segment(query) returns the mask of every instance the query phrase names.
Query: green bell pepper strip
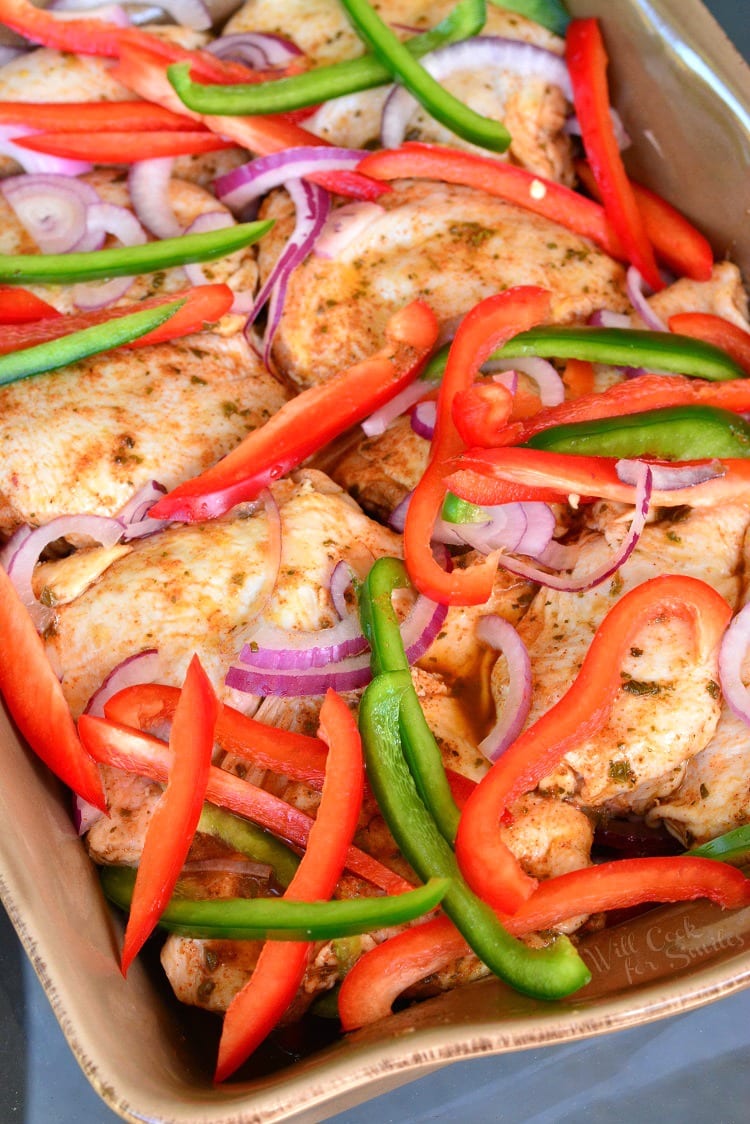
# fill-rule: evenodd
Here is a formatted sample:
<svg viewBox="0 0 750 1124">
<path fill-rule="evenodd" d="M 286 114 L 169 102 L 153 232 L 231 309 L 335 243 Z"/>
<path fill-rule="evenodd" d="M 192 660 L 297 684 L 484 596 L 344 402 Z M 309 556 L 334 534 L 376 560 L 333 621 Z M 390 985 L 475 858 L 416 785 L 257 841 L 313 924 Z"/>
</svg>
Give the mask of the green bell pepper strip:
<svg viewBox="0 0 750 1124">
<path fill-rule="evenodd" d="M 307 902 L 283 898 L 253 898 L 194 900 L 173 896 L 160 917 L 159 926 L 180 935 L 203 939 L 307 941 L 335 939 L 407 923 L 435 909 L 442 901 L 449 888 L 448 879 L 435 877 L 417 889 L 400 894 L 325 901 Z M 99 871 L 105 896 L 121 909 L 128 909 L 136 876 L 135 869 L 123 867 L 104 867 Z"/>
<path fill-rule="evenodd" d="M 669 332 L 581 326 L 565 327 L 545 326 L 520 333 L 493 354 L 491 358 L 512 358 L 524 356 L 564 359 L 579 359 L 597 363 L 636 367 L 647 367 L 717 381 L 747 377 L 746 372 L 721 349 L 696 339 Z"/>
<path fill-rule="evenodd" d="M 223 257 L 253 244 L 272 228 L 273 220 L 238 224 L 216 230 L 164 239 L 130 247 L 116 247 L 94 251 L 59 254 L 0 255 L 0 282 L 14 284 L 33 282 L 64 284 L 143 274 L 192 263 L 208 261 Z"/>
<path fill-rule="evenodd" d="M 718 860 L 733 865 L 741 866 L 750 861 L 750 823 L 729 831 L 704 844 L 691 848 L 687 853 L 688 855 Z"/>
<path fill-rule="evenodd" d="M 398 589 L 411 588 L 405 564 L 399 559 L 384 557 L 374 563 L 359 591 L 359 608 L 362 627 L 372 651 L 371 662 L 374 677 L 387 673 L 404 673 L 400 723 L 403 751 L 420 796 L 446 840 L 451 843 L 455 840 L 460 814 L 447 779 L 439 747 L 427 723 L 412 682 L 397 617 L 392 602 L 392 593 Z"/>
<path fill-rule="evenodd" d="M 488 522 L 490 517 L 486 509 L 469 501 L 462 499 L 450 492 L 446 495 L 441 512 L 441 518 L 446 522 L 457 524 L 478 523 Z"/>
<path fill-rule="evenodd" d="M 560 37 L 564 37 L 571 18 L 561 0 L 490 0 L 491 3 L 506 10 L 515 12 L 545 27 Z"/>
<path fill-rule="evenodd" d="M 171 317 L 185 302 L 179 299 L 158 307 L 115 318 L 106 322 L 35 346 L 29 347 L 0 356 L 0 385 L 5 385 L 33 375 L 57 369 L 87 357 L 125 345 L 157 328 Z"/>
<path fill-rule="evenodd" d="M 536 998 L 557 999 L 577 990 L 589 981 L 590 973 L 567 937 L 558 937 L 552 945 L 539 949 L 530 948 L 506 932 L 491 908 L 473 893 L 461 875 L 455 855 L 420 798 L 403 754 L 400 731 L 402 700 L 412 686 L 409 672 L 382 673 L 367 687 L 361 702 L 359 720 L 369 780 L 381 810 L 401 851 L 422 879 L 447 878 L 450 884 L 442 902 L 443 909 L 485 965 L 517 990 Z"/>
<path fill-rule="evenodd" d="M 328 101 L 334 98 L 389 84 L 392 80 L 391 72 L 373 54 L 317 68 L 294 76 L 256 84 L 219 85 L 198 83 L 190 79 L 190 62 L 173 64 L 167 70 L 168 79 L 183 103 L 191 109 L 204 114 L 259 115 L 283 113 Z M 418 59 L 436 48 L 477 35 L 486 23 L 486 0 L 461 0 L 454 8 L 434 29 L 405 41 L 404 46 L 412 57 Z"/>
<path fill-rule="evenodd" d="M 482 116 L 471 109 L 444 89 L 420 64 L 385 23 L 367 0 L 340 0 L 357 32 L 370 49 L 388 70 L 420 103 L 430 115 L 457 135 L 474 144 L 493 151 L 504 152 L 510 144 L 510 134 L 502 123 Z"/>
<path fill-rule="evenodd" d="M 292 879 L 299 864 L 299 859 L 295 853 L 277 838 L 258 826 L 214 805 L 204 804 L 196 831 L 207 834 L 219 839 L 234 850 L 257 862 L 268 864 L 273 868 L 276 880 L 285 889 Z"/>
<path fill-rule="evenodd" d="M 680 461 L 719 458 L 745 458 L 750 456 L 750 424 L 740 415 L 712 406 L 685 405 L 649 410 L 637 413 L 555 426 L 537 433 L 526 442 L 526 447 L 562 453 L 626 458 L 647 456 L 657 459 Z"/>
</svg>

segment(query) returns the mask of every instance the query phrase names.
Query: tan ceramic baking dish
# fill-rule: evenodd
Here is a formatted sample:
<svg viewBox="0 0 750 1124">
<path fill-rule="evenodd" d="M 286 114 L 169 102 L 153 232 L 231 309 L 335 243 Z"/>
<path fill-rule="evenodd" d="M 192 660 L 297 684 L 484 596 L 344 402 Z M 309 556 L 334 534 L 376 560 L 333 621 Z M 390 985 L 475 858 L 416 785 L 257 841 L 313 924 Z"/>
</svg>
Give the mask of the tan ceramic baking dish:
<svg viewBox="0 0 750 1124">
<path fill-rule="evenodd" d="M 0 712 L 0 822 L 0 893 L 81 1068 L 108 1105 L 125 1119 L 174 1124 L 234 1124 L 283 1120 L 318 1121 L 453 1060 L 580 1038 L 652 1020 L 714 1000 L 750 983 L 750 908 L 728 915 L 703 903 L 661 909 L 589 939 L 584 950 L 594 981 L 569 1002 L 544 1005 L 518 995 L 491 979 L 424 1003 L 316 1051 L 293 1065 L 243 1083 L 215 1089 L 209 1081 L 214 1048 L 192 1032 L 190 1015 L 177 1011 L 149 967 L 137 962 L 125 984 L 116 965 L 118 930 L 100 894 L 97 878 L 69 821 L 65 794 L 25 750 Z M 573 15 L 600 15 L 614 60 L 613 73 L 617 101 L 635 145 L 630 167 L 709 231 L 718 254 L 732 256 L 750 277 L 750 72 L 698 0 L 569 0 Z"/>
</svg>

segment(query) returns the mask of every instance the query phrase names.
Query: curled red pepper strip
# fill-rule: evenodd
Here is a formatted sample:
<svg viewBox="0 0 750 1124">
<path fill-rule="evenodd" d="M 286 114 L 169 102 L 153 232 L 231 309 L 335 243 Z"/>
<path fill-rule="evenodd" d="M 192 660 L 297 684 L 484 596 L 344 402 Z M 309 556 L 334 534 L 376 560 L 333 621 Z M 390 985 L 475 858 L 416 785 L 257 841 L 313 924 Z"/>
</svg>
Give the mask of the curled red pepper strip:
<svg viewBox="0 0 750 1124">
<path fill-rule="evenodd" d="M 404 531 L 404 554 L 410 578 L 420 592 L 433 599 L 448 604 L 480 604 L 486 602 L 491 592 L 496 568 L 496 555 L 491 555 L 481 564 L 466 570 L 445 571 L 432 556 L 431 542 L 434 526 L 445 496 L 445 462 L 459 455 L 463 448 L 463 442 L 453 420 L 454 403 L 458 395 L 471 387 L 477 372 L 490 354 L 515 334 L 541 322 L 549 312 L 550 294 L 545 290 L 530 285 L 510 289 L 482 301 L 465 316 L 452 343 L 439 393 L 435 428 L 428 465 L 411 498 Z"/>
<path fill-rule="evenodd" d="M 496 433 L 504 431 L 513 410 L 514 396 L 504 385 L 488 381 L 474 385 L 458 392 L 453 401 L 452 416 L 460 437 L 467 446 L 493 446 Z"/>
<path fill-rule="evenodd" d="M 750 334 L 744 329 L 720 316 L 702 312 L 677 313 L 669 318 L 668 325 L 673 332 L 702 340 L 721 348 L 750 375 Z M 740 412 L 746 412 L 750 407 L 743 407 Z"/>
<path fill-rule="evenodd" d="M 437 337 L 438 323 L 431 309 L 422 302 L 415 301 L 392 316 L 386 327 L 387 345 L 376 355 L 341 372 L 325 382 L 306 389 L 286 403 L 262 426 L 248 434 L 241 443 L 216 465 L 199 476 L 180 485 L 151 509 L 152 518 L 191 521 L 215 518 L 239 502 L 255 498 L 263 489 L 299 464 L 334 438 L 369 415 L 416 378 Z"/>
<path fill-rule="evenodd" d="M 314 819 L 270 793 L 226 771 L 211 765 L 206 791 L 208 801 L 251 820 L 294 846 L 305 848 Z M 79 733 L 83 744 L 95 761 L 163 783 L 167 780 L 171 763 L 169 747 L 162 741 L 138 730 L 104 719 L 83 715 L 78 722 Z M 347 851 L 346 866 L 350 871 L 388 893 L 400 893 L 412 888 L 410 884 L 371 856 L 353 846 Z"/>
<path fill-rule="evenodd" d="M 121 970 L 124 975 L 154 928 L 171 896 L 194 837 L 205 796 L 214 742 L 214 728 L 219 709 L 219 702 L 197 656 L 193 656 L 174 713 L 169 742 L 171 761 L 166 787 L 149 823 L 137 873 L 121 957 Z"/>
<path fill-rule="evenodd" d="M 0 325 L 22 325 L 34 322 L 44 318 L 56 318 L 62 315 L 54 307 L 30 291 L 14 286 L 0 286 Z"/>
<path fill-rule="evenodd" d="M 102 811 L 106 811 L 106 804 L 97 766 L 78 738 L 73 720 L 59 680 L 46 656 L 44 644 L 5 570 L 0 566 L 0 691 L 10 714 L 22 735 L 36 754 L 69 788 Z"/>
<path fill-rule="evenodd" d="M 564 501 L 570 494 L 582 498 L 599 498 L 634 504 L 635 488 L 621 482 L 616 471 L 614 458 L 578 456 L 525 448 L 505 447 L 489 449 L 474 448 L 445 465 L 444 486 L 461 498 L 476 504 L 487 506 L 524 499 L 547 502 Z M 691 506 L 708 506 L 721 503 L 750 501 L 750 459 L 728 458 L 710 462 L 721 467 L 723 473 L 687 489 L 653 490 L 651 501 L 656 506 L 677 507 L 689 502 Z M 683 464 L 706 464 L 702 461 Z"/>
<path fill-rule="evenodd" d="M 730 910 L 750 904 L 750 882 L 739 870 L 717 861 L 685 856 L 670 856 L 619 860 L 577 870 L 543 881 L 513 916 L 502 916 L 503 925 L 516 937 L 558 926 L 571 917 L 649 903 L 664 903 L 706 898 Z M 339 1012 L 344 1030 L 351 1030 L 389 1016 L 394 1000 L 405 990 L 430 975 L 444 969 L 470 949 L 445 914 L 430 921 L 410 927 L 364 954 L 347 974 L 339 994 Z"/>
<path fill-rule="evenodd" d="M 499 823 L 505 809 L 552 771 L 568 751 L 598 731 L 606 721 L 621 685 L 620 666 L 641 628 L 660 617 L 684 618 L 693 626 L 697 656 L 702 660 L 716 647 L 732 615 L 728 603 L 710 586 L 696 578 L 680 575 L 668 575 L 649 580 L 624 595 L 609 612 L 597 630 L 576 679 L 563 697 L 510 745 L 470 795 L 461 817 L 456 840 L 456 853 L 462 872 L 473 889 L 493 907 L 512 915 L 536 888 L 536 880 L 526 875 L 500 837 Z"/>
<path fill-rule="evenodd" d="M 599 393 L 588 393 L 554 406 L 543 409 L 527 420 L 496 426 L 493 432 L 486 432 L 487 440 L 474 444 L 498 447 L 525 443 L 534 435 L 553 426 L 602 418 L 613 418 L 655 409 L 689 404 L 713 406 L 739 413 L 750 412 L 750 380 L 735 379 L 724 382 L 713 382 L 676 375 L 645 374 L 636 378 L 618 383 Z M 750 362 L 750 345 L 747 356 Z"/>
<path fill-rule="evenodd" d="M 361 743 L 355 719 L 342 698 L 329 688 L 320 713 L 321 733 L 329 745 L 327 770 L 316 820 L 310 832 L 307 847 L 296 872 L 284 895 L 288 899 L 300 901 L 329 900 L 341 875 L 356 827 L 362 802 L 364 771 Z M 250 980 L 231 1002 L 224 1020 L 215 1075 L 216 1082 L 224 1080 L 234 1072 L 275 1026 L 292 1001 L 301 983 L 313 946 L 312 942 L 282 942 L 266 941 Z"/>
<path fill-rule="evenodd" d="M 664 287 L 642 216 L 624 168 L 613 126 L 606 71 L 608 60 L 598 23 L 595 18 L 571 20 L 566 37 L 566 59 L 573 89 L 574 106 L 580 126 L 584 147 L 604 204 L 605 211 L 629 260 L 639 271 L 650 287 L 656 292 Z"/>
</svg>

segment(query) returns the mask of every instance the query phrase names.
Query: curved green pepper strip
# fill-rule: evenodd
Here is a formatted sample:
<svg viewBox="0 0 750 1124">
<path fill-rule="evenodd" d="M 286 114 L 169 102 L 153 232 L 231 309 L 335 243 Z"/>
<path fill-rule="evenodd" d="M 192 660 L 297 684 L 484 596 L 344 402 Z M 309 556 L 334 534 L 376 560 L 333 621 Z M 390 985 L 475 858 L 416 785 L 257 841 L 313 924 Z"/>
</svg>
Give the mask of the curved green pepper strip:
<svg viewBox="0 0 750 1124">
<path fill-rule="evenodd" d="M 203 939 L 259 940 L 328 940 L 407 923 L 436 908 L 441 902 L 449 887 L 447 879 L 433 878 L 425 885 L 402 894 L 326 901 L 306 902 L 280 898 L 253 898 L 194 900 L 173 896 L 159 919 L 159 926 L 181 935 Z M 99 870 L 104 893 L 114 904 L 124 909 L 129 908 L 136 875 L 134 868 L 104 867 Z"/>
<path fill-rule="evenodd" d="M 12 284 L 32 282 L 51 283 L 71 283 L 143 274 L 192 263 L 213 260 L 229 255 L 254 243 L 272 228 L 273 220 L 232 225 L 225 228 L 150 242 L 130 247 L 116 247 L 87 252 L 74 252 L 62 254 L 0 255 L 0 282 Z"/>
<path fill-rule="evenodd" d="M 171 317 L 185 302 L 179 299 L 153 309 L 149 309 L 119 317 L 115 317 L 111 320 L 38 345 L 29 347 L 0 356 L 0 385 L 5 385 L 33 375 L 51 371 L 96 354 L 110 350 L 131 342 L 157 328 Z"/>
<path fill-rule="evenodd" d="M 277 838 L 258 826 L 214 805 L 204 804 L 196 831 L 214 836 L 236 851 L 258 862 L 268 864 L 273 868 L 276 880 L 284 889 L 288 886 L 295 873 L 300 861 L 296 854 Z"/>
<path fill-rule="evenodd" d="M 462 499 L 453 493 L 448 492 L 443 503 L 440 517 L 446 522 L 457 524 L 484 523 L 489 522 L 490 516 L 486 509 L 469 501 Z"/>
<path fill-rule="evenodd" d="M 371 663 L 374 677 L 393 672 L 405 673 L 400 718 L 401 735 L 404 753 L 419 793 L 445 838 L 451 843 L 455 840 L 460 815 L 447 779 L 440 750 L 426 720 L 412 681 L 397 618 L 392 602 L 392 593 L 398 589 L 411 588 L 405 564 L 399 559 L 384 557 L 376 561 L 359 591 L 359 609 L 362 628 L 372 650 Z"/>
<path fill-rule="evenodd" d="M 366 56 L 316 68 L 295 76 L 254 84 L 238 84 L 227 86 L 197 83 L 190 79 L 190 63 L 172 64 L 167 71 L 169 81 L 184 104 L 193 110 L 205 114 L 237 114 L 260 115 L 282 113 L 328 101 L 334 98 L 389 84 L 392 80 L 391 72 L 373 55 Z M 434 29 L 405 41 L 404 46 L 412 57 L 419 58 L 439 47 L 477 35 L 486 23 L 486 0 L 461 0 L 454 8 Z"/>
<path fill-rule="evenodd" d="M 444 910 L 485 965 L 517 990 L 537 998 L 557 999 L 577 990 L 589 981 L 590 973 L 567 937 L 558 937 L 552 945 L 542 949 L 532 949 L 510 935 L 502 926 L 492 909 L 474 894 L 462 877 L 455 855 L 420 798 L 403 754 L 399 726 L 402 702 L 411 685 L 410 674 L 402 671 L 382 674 L 368 686 L 361 701 L 359 721 L 369 780 L 381 810 L 401 851 L 422 879 L 437 877 L 450 879 L 450 885 L 441 905 Z"/>
<path fill-rule="evenodd" d="M 643 456 L 676 461 L 722 458 L 745 458 L 750 456 L 750 425 L 742 416 L 720 408 L 697 405 L 685 405 L 650 410 L 639 413 L 555 426 L 536 434 L 526 443 L 526 447 L 572 454 L 629 458 Z"/>
<path fill-rule="evenodd" d="M 741 866 L 750 861 L 750 823 L 729 831 L 704 844 L 692 848 L 685 853 L 689 855 L 718 860 L 734 865 Z"/>
<path fill-rule="evenodd" d="M 367 0 L 340 0 L 357 32 L 370 49 L 388 70 L 420 103 L 430 115 L 457 135 L 474 144 L 493 151 L 504 152 L 510 144 L 510 135 L 503 124 L 478 114 L 448 92 L 420 64 L 385 23 Z"/>
<path fill-rule="evenodd" d="M 745 371 L 722 350 L 703 341 L 669 332 L 581 326 L 565 327 L 542 327 L 519 333 L 489 358 L 511 358 L 525 356 L 539 356 L 544 358 L 577 359 L 619 366 L 646 367 L 716 381 L 747 377 Z"/>
<path fill-rule="evenodd" d="M 564 37 L 571 18 L 561 0 L 490 0 L 494 5 L 519 14 L 543 26 L 559 36 Z"/>
</svg>

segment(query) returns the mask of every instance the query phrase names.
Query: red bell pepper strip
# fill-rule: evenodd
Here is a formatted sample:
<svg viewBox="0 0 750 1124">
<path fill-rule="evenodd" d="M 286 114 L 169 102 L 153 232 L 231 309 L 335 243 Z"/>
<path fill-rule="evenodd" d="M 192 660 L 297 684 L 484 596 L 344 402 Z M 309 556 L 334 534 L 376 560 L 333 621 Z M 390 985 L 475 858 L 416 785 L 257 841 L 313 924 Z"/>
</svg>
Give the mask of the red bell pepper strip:
<svg viewBox="0 0 750 1124">
<path fill-rule="evenodd" d="M 31 748 L 57 776 L 77 794 L 101 810 L 106 812 L 106 804 L 97 766 L 81 744 L 59 681 L 46 656 L 43 642 L 4 569 L 0 568 L 0 693 L 17 727 Z"/>
<path fill-rule="evenodd" d="M 110 131 L 91 134 L 75 132 L 61 133 L 42 133 L 16 138 L 18 145 L 29 150 L 69 159 L 87 161 L 97 164 L 129 164 L 153 158 L 195 155 L 223 150 L 234 147 L 234 143 L 207 131 L 173 131 L 127 132 Z"/>
<path fill-rule="evenodd" d="M 644 223 L 647 235 L 659 259 L 678 276 L 684 276 L 699 281 L 706 281 L 711 278 L 714 262 L 713 251 L 707 238 L 691 224 L 684 215 L 656 193 L 630 179 L 630 185 Z M 596 180 L 588 163 L 582 160 L 575 163 L 577 174 L 586 188 L 597 200 L 601 198 Z"/>
<path fill-rule="evenodd" d="M 321 734 L 329 744 L 328 764 L 316 821 L 310 832 L 307 848 L 298 868 L 284 895 L 288 899 L 307 902 L 330 899 L 346 863 L 347 853 L 356 829 L 362 802 L 364 771 L 361 742 L 354 717 L 341 697 L 329 688 L 320 713 Z M 241 1065 L 277 1024 L 299 989 L 313 946 L 312 942 L 280 942 L 266 941 L 250 980 L 232 1001 L 225 1016 L 219 1048 L 215 1079 L 222 1082 Z"/>
<path fill-rule="evenodd" d="M 706 405 L 745 414 L 750 410 L 750 380 L 737 379 L 724 382 L 712 382 L 675 375 L 646 374 L 614 385 L 599 393 L 589 393 L 555 406 L 543 409 L 528 420 L 507 424 L 494 430 L 494 439 L 475 443 L 488 447 L 522 444 L 539 432 L 558 425 L 604 418 L 613 418 L 655 409 L 684 405 Z"/>
<path fill-rule="evenodd" d="M 524 448 L 473 449 L 445 465 L 444 486 L 461 498 L 475 504 L 487 506 L 524 499 L 546 502 L 565 501 L 567 496 L 599 498 L 634 504 L 635 488 L 622 483 L 617 476 L 614 458 L 577 456 Z M 691 506 L 710 506 L 721 503 L 750 502 L 750 459 L 730 458 L 719 461 L 724 473 L 687 489 L 652 490 L 651 504 L 666 507 L 678 507 L 689 501 Z M 698 464 L 706 462 L 682 462 Z"/>
<path fill-rule="evenodd" d="M 549 293 L 545 290 L 529 286 L 514 288 L 486 299 L 472 309 L 463 320 L 451 346 L 439 393 L 436 422 L 428 465 L 411 498 L 405 524 L 404 537 L 405 559 L 410 578 L 416 587 L 431 599 L 450 604 L 478 604 L 486 602 L 492 590 L 497 558 L 494 553 L 478 566 L 449 573 L 440 566 L 433 556 L 431 542 L 435 522 L 440 512 L 447 491 L 444 483 L 445 463 L 463 450 L 463 443 L 454 423 L 452 411 L 456 397 L 471 386 L 478 370 L 495 348 L 515 334 L 542 321 L 549 311 Z"/>
<path fill-rule="evenodd" d="M 426 178 L 473 187 L 539 214 L 594 242 L 611 256 L 625 258 L 601 205 L 554 181 L 545 179 L 519 167 L 489 157 L 440 146 L 410 141 L 396 150 L 382 150 L 367 155 L 357 167 L 360 172 L 376 179 Z"/>
<path fill-rule="evenodd" d="M 630 261 L 654 291 L 662 289 L 664 285 L 657 267 L 652 246 L 621 158 L 612 122 L 606 71 L 609 62 L 596 18 L 571 20 L 566 33 L 566 59 L 573 89 L 574 106 L 580 126 L 584 147 L 601 195 L 606 213 Z"/>
<path fill-rule="evenodd" d="M 702 340 L 722 349 L 750 375 L 750 333 L 733 323 L 720 316 L 703 312 L 687 312 L 673 315 L 668 319 L 668 325 L 671 331 Z"/>
<path fill-rule="evenodd" d="M 453 401 L 452 412 L 453 421 L 463 442 L 468 446 L 490 447 L 495 444 L 495 437 L 498 432 L 503 433 L 513 410 L 515 396 L 504 385 L 488 381 L 475 384 L 457 393 Z M 521 426 L 524 422 L 518 421 L 514 424 Z"/>
<path fill-rule="evenodd" d="M 560 761 L 568 751 L 598 731 L 605 724 L 622 683 L 620 672 L 622 662 L 641 629 L 657 618 L 676 617 L 687 620 L 693 627 L 698 659 L 705 659 L 717 646 L 732 615 L 729 605 L 711 586 L 697 579 L 681 575 L 668 575 L 649 580 L 624 595 L 607 614 L 597 630 L 576 679 L 563 697 L 505 750 L 471 795 L 461 816 L 456 841 L 456 853 L 462 872 L 473 889 L 496 909 L 513 914 L 536 887 L 536 880 L 526 875 L 500 837 L 498 827 L 502 815 L 513 801 L 536 786 Z"/>
<path fill-rule="evenodd" d="M 251 432 L 238 446 L 211 469 L 178 487 L 156 504 L 151 513 L 154 518 L 192 522 L 216 517 L 238 503 L 256 497 L 259 492 L 337 436 L 369 415 L 416 378 L 437 337 L 438 322 L 427 305 L 417 300 L 392 316 L 386 327 L 387 346 L 371 358 L 349 368 L 323 383 L 307 389 L 283 405 L 265 425 Z"/>
<path fill-rule="evenodd" d="M 706 898 L 730 910 L 750 904 L 750 881 L 736 869 L 724 863 L 684 856 L 671 856 L 618 860 L 584 868 L 543 881 L 513 916 L 502 916 L 503 925 L 516 937 L 552 928 L 575 916 L 650 903 L 663 903 Z M 470 950 L 445 914 L 428 922 L 410 927 L 364 954 L 347 974 L 340 991 L 338 1007 L 343 1029 L 349 1031 L 387 1016 L 395 999 L 408 988 L 431 974 L 442 970 Z"/>
<path fill-rule="evenodd" d="M 154 308 L 184 298 L 183 306 L 165 323 L 126 347 L 138 347 L 160 343 L 200 331 L 208 324 L 214 323 L 230 310 L 235 295 L 227 285 L 217 283 L 193 288 L 185 291 L 146 299 L 138 304 L 139 311 Z M 95 310 L 91 312 L 49 316 L 32 323 L 10 327 L 0 334 L 0 354 L 7 354 L 66 336 L 74 332 L 113 320 L 134 311 L 133 305 Z"/>
<path fill-rule="evenodd" d="M 115 79 L 146 100 L 187 116 L 202 123 L 211 130 L 258 155 L 265 155 L 295 147 L 315 145 L 326 146 L 329 142 L 310 133 L 295 123 L 283 117 L 202 116 L 186 109 L 170 85 L 163 62 L 149 47 L 127 45 L 119 52 L 119 63 L 111 72 Z M 314 173 L 308 178 L 333 192 L 367 200 L 377 199 L 384 191 L 384 185 L 357 172 Z"/>
<path fill-rule="evenodd" d="M 116 102 L 108 101 L 47 103 L 0 101 L 0 124 L 20 124 L 46 132 L 98 132 L 112 129 L 121 132 L 133 132 L 179 130 L 193 131 L 200 127 L 188 117 L 140 100 Z"/>
<path fill-rule="evenodd" d="M 211 766 L 205 795 L 208 801 L 253 821 L 289 843 L 302 848 L 306 847 L 313 819 L 274 795 L 222 769 Z M 95 761 L 147 777 L 160 783 L 166 783 L 171 763 L 170 751 L 165 743 L 147 734 L 108 720 L 83 714 L 78 723 L 81 741 Z M 400 893 L 413 887 L 404 879 L 358 848 L 350 847 L 347 853 L 346 866 L 350 871 L 388 893 Z"/>
<path fill-rule="evenodd" d="M 574 399 L 593 392 L 594 386 L 594 372 L 592 363 L 586 360 L 568 359 L 562 375 L 562 379 L 566 389 L 566 394 L 569 399 Z"/>
<path fill-rule="evenodd" d="M 204 800 L 214 742 L 214 728 L 220 705 L 198 658 L 195 654 L 189 666 L 172 721 L 169 744 L 171 763 L 166 787 L 149 823 L 137 873 L 121 957 L 121 969 L 123 976 L 151 933 L 171 896 L 193 840 Z"/>
<path fill-rule="evenodd" d="M 0 325 L 20 325 L 34 322 L 44 318 L 55 318 L 61 315 L 54 307 L 30 291 L 13 286 L 0 286 Z"/>
<path fill-rule="evenodd" d="M 218 718 L 215 731 L 215 741 L 223 751 L 243 758 L 262 768 L 278 773 L 317 789 L 322 787 L 326 769 L 327 747 L 321 739 L 292 731 L 268 726 L 224 703 Z M 148 732 L 171 720 L 180 694 L 179 688 L 158 684 L 149 683 L 132 685 L 123 689 L 105 703 L 105 717 L 111 721 Z M 457 807 L 462 808 L 475 786 L 475 782 L 447 768 L 446 773 Z"/>
</svg>

